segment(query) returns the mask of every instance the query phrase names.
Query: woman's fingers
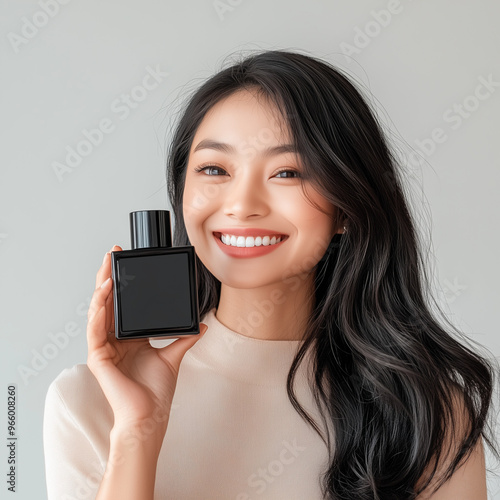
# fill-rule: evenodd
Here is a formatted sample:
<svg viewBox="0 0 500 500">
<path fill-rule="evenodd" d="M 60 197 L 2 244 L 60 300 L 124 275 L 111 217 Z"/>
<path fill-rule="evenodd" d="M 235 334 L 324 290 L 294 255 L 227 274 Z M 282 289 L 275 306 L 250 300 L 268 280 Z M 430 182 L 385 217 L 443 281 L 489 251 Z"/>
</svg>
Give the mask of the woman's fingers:
<svg viewBox="0 0 500 500">
<path fill-rule="evenodd" d="M 115 244 L 110 251 L 105 254 L 101 266 L 96 275 L 95 288 L 98 288 L 107 278 L 111 276 L 111 251 L 122 251 L 121 247 Z"/>
<path fill-rule="evenodd" d="M 112 274 L 111 259 L 111 251 L 122 251 L 121 247 L 117 245 L 114 245 L 109 252 L 105 253 L 101 266 L 96 275 L 96 289 L 100 287 Z M 105 327 L 107 332 L 111 331 L 112 333 L 114 330 L 114 316 L 113 293 L 113 289 L 107 297 L 105 305 L 106 313 Z"/>
<path fill-rule="evenodd" d="M 114 327 L 114 287 L 113 287 L 107 298 L 105 307 L 106 309 L 106 332 L 115 332 Z"/>
<path fill-rule="evenodd" d="M 96 290 L 111 274 L 111 261 L 110 252 L 107 252 L 104 256 L 101 266 L 96 274 L 95 286 Z"/>
<path fill-rule="evenodd" d="M 112 279 L 108 278 L 94 292 L 88 311 L 87 334 L 88 349 L 89 355 L 99 348 L 103 346 L 107 341 L 108 330 L 106 328 L 106 301 L 112 289 Z"/>
</svg>

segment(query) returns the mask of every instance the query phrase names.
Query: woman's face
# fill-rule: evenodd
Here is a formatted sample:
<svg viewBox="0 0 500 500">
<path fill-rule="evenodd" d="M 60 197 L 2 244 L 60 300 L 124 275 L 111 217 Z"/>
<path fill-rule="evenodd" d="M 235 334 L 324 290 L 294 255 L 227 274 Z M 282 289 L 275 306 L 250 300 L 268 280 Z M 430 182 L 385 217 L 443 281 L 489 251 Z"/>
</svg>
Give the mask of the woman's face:
<svg viewBox="0 0 500 500">
<path fill-rule="evenodd" d="M 299 177 L 302 171 L 299 157 L 289 148 L 271 149 L 291 143 L 287 130 L 281 132 L 275 108 L 248 91 L 239 91 L 213 106 L 205 116 L 197 130 L 190 150 L 183 197 L 183 211 L 187 234 L 199 258 L 211 273 L 225 285 L 236 288 L 253 288 L 277 283 L 291 276 L 305 276 L 323 256 L 333 235 L 337 232 L 333 226 L 335 207 L 314 189 L 309 181 L 305 181 L 305 191 L 310 199 L 324 211 L 319 210 L 304 196 Z M 220 232 L 231 234 L 237 246 L 228 246 L 220 240 Z M 266 245 L 273 234 L 282 235 L 280 244 Z M 243 242 L 256 245 L 250 248 L 241 248 Z M 269 235 L 261 241 L 259 236 Z"/>
</svg>

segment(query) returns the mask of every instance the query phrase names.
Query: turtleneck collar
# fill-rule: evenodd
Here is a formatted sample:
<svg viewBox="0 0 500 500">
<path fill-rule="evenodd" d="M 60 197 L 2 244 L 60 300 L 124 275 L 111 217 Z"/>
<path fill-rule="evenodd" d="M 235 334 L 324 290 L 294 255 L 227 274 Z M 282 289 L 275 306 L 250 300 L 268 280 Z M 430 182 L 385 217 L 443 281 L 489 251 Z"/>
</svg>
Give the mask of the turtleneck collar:
<svg viewBox="0 0 500 500">
<path fill-rule="evenodd" d="M 204 364 L 215 371 L 228 378 L 256 385 L 284 387 L 294 357 L 304 340 L 267 340 L 257 339 L 243 335 L 230 329 L 219 321 L 216 315 L 216 307 L 205 314 L 201 321 L 207 325 L 208 329 L 200 340 L 187 351 L 186 355 Z M 296 379 L 300 379 L 300 374 L 308 363 L 309 356 L 307 354 L 305 359 L 300 363 Z"/>
</svg>

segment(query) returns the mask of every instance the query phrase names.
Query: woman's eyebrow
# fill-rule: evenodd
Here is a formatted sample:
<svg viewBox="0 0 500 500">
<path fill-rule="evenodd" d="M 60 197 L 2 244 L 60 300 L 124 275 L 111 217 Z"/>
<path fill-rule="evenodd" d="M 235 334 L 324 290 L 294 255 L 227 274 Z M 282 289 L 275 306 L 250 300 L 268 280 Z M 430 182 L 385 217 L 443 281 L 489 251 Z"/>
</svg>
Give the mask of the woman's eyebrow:
<svg viewBox="0 0 500 500">
<path fill-rule="evenodd" d="M 215 150 L 220 151 L 227 154 L 236 154 L 236 148 L 230 144 L 224 143 L 219 142 L 211 139 L 205 139 L 200 141 L 193 151 L 193 153 L 198 151 L 202 149 L 211 149 Z M 281 145 L 269 147 L 261 151 L 260 154 L 261 156 L 266 157 L 287 153 L 297 153 L 297 150 L 293 144 L 285 144 Z"/>
</svg>

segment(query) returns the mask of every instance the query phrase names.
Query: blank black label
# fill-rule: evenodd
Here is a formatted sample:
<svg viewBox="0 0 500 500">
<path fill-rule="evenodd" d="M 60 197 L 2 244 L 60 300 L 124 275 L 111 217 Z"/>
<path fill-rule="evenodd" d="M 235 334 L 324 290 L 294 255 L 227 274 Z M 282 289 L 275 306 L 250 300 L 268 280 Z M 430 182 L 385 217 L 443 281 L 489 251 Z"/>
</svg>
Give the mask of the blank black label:
<svg viewBox="0 0 500 500">
<path fill-rule="evenodd" d="M 120 288 L 122 328 L 124 332 L 137 330 L 162 328 L 189 327 L 192 321 L 189 273 L 189 259 L 187 253 L 175 253 L 162 255 L 138 256 L 118 259 L 118 271 Z"/>
</svg>

